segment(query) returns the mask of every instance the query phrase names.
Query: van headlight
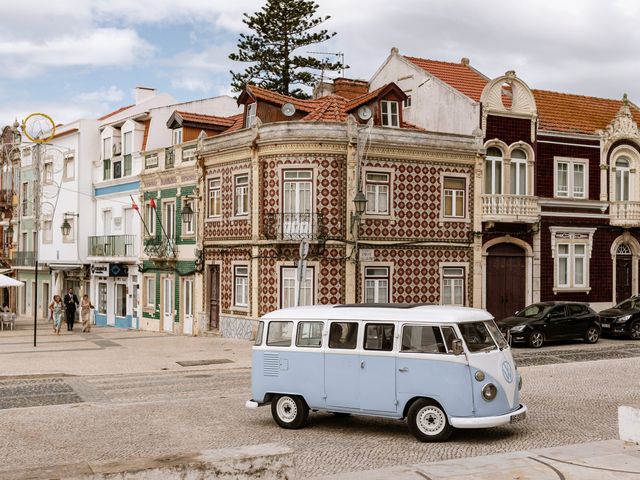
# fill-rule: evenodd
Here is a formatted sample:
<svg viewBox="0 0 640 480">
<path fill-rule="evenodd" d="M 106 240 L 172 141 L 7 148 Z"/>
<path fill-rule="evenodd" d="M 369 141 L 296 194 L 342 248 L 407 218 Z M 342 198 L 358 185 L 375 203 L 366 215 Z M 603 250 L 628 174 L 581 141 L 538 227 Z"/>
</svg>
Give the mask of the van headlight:
<svg viewBox="0 0 640 480">
<path fill-rule="evenodd" d="M 485 400 L 490 401 L 491 401 L 496 398 L 497 394 L 497 389 L 495 385 L 491 383 L 489 383 L 484 386 L 482 390 L 482 395 Z"/>
<path fill-rule="evenodd" d="M 517 333 L 521 332 L 525 329 L 526 325 L 527 324 L 521 324 L 523 325 L 518 325 L 511 328 L 510 331 L 513 333 Z"/>
</svg>

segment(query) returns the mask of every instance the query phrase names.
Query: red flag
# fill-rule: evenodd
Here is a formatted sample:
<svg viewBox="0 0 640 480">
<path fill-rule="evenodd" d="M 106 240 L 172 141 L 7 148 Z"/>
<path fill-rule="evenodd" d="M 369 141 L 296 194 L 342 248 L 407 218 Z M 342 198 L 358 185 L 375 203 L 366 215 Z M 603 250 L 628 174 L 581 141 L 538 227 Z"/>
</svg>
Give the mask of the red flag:
<svg viewBox="0 0 640 480">
<path fill-rule="evenodd" d="M 132 196 L 131 194 L 130 197 L 132 201 L 132 209 L 136 210 L 137 212 L 139 209 L 139 208 L 135 202 L 135 201 Z"/>
<path fill-rule="evenodd" d="M 149 204 L 150 208 L 151 208 L 155 209 L 156 207 L 156 206 L 155 202 L 153 198 L 151 198 Z"/>
</svg>

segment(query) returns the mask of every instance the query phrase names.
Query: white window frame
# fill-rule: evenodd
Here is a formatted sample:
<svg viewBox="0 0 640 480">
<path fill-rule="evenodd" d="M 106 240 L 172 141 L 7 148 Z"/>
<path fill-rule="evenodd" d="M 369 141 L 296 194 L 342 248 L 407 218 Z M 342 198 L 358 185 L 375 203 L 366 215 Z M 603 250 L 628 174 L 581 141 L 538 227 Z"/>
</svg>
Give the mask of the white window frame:
<svg viewBox="0 0 640 480">
<path fill-rule="evenodd" d="M 528 154 L 523 148 L 516 148 L 510 153 L 513 155 L 514 151 L 518 150 L 523 152 L 526 158 L 515 158 L 511 156 L 510 165 L 510 191 L 511 195 L 526 196 L 528 187 L 528 174 L 527 170 Z M 524 178 L 524 192 L 519 192 L 520 182 L 521 171 L 523 172 Z M 515 175 L 511 174 L 515 171 Z"/>
<path fill-rule="evenodd" d="M 221 193 L 221 189 L 222 181 L 221 177 L 214 177 L 208 179 L 208 193 L 207 216 L 209 218 L 220 218 L 222 213 Z M 217 203 L 216 203 L 219 207 L 217 212 L 212 212 L 211 210 L 212 200 L 217 198 Z M 215 186 L 215 182 L 217 182 L 217 186 Z"/>
<path fill-rule="evenodd" d="M 196 157 L 196 151 L 197 149 L 195 145 L 191 146 L 182 148 L 182 162 L 190 162 L 195 161 Z"/>
<path fill-rule="evenodd" d="M 127 284 L 123 282 L 115 282 L 113 292 L 114 304 L 113 302 L 114 308 L 114 316 L 118 318 L 126 318 L 127 314 Z M 124 303 L 124 315 L 118 315 L 119 311 L 118 307 L 120 302 L 119 301 L 118 292 L 120 287 L 124 287 L 124 297 L 121 299 Z"/>
<path fill-rule="evenodd" d="M 53 234 L 52 225 L 53 223 L 51 219 L 48 219 L 43 221 L 43 226 L 42 231 L 43 229 L 42 243 L 45 244 L 51 244 L 53 241 Z"/>
<path fill-rule="evenodd" d="M 248 171 L 242 173 L 238 173 L 233 176 L 233 211 L 234 217 L 247 217 L 249 214 L 250 205 L 249 190 L 250 180 Z M 246 182 L 239 183 L 239 179 L 244 177 L 246 178 Z M 246 199 L 246 203 L 238 199 L 243 197 Z"/>
<path fill-rule="evenodd" d="M 157 219 L 156 208 L 152 208 L 146 201 L 145 203 L 145 221 L 148 232 L 148 235 L 145 231 L 145 235 L 152 237 L 156 235 L 156 223 Z"/>
<path fill-rule="evenodd" d="M 484 176 L 485 174 L 483 185 L 484 193 L 488 195 L 501 195 L 504 190 L 504 151 L 495 145 L 488 145 L 487 151 L 491 148 L 496 148 L 502 153 L 502 157 L 491 156 L 487 154 L 485 157 L 484 166 Z M 500 162 L 500 172 L 499 176 L 500 180 L 500 185 L 499 192 L 496 186 L 496 180 L 498 177 L 496 173 L 496 164 Z M 491 191 L 487 191 L 486 186 L 486 179 L 488 175 L 491 181 Z M 487 166 L 487 164 L 490 164 L 490 172 Z"/>
<path fill-rule="evenodd" d="M 469 175 L 464 173 L 445 172 L 441 172 L 440 179 L 440 185 L 441 205 L 439 221 L 442 222 L 469 222 L 469 184 Z M 446 177 L 451 178 L 461 178 L 465 180 L 464 198 L 463 199 L 464 207 L 463 205 L 464 216 L 461 217 L 457 216 L 449 216 L 445 215 L 445 206 L 446 204 L 444 182 Z M 452 202 L 452 213 L 455 213 L 455 207 Z"/>
<path fill-rule="evenodd" d="M 53 169 L 53 160 L 45 160 L 45 162 L 43 168 L 43 184 L 49 184 L 53 183 L 54 174 Z"/>
<path fill-rule="evenodd" d="M 155 310 L 156 306 L 156 279 L 155 275 L 144 275 L 144 287 L 143 291 L 144 303 L 144 309 L 151 310 Z"/>
<path fill-rule="evenodd" d="M 375 216 L 391 216 L 391 210 L 392 178 L 392 172 L 372 169 L 364 171 L 365 181 L 365 193 L 367 200 L 365 214 Z M 386 187 L 386 210 L 381 208 L 381 203 L 380 199 L 382 187 Z M 383 175 L 387 177 L 387 181 L 377 180 L 370 180 L 368 175 Z M 371 193 L 373 197 L 373 202 L 369 201 L 369 194 Z"/>
<path fill-rule="evenodd" d="M 162 202 L 162 224 L 164 232 L 169 240 L 175 240 L 177 236 L 177 225 L 176 220 L 177 214 L 176 207 L 176 203 L 175 199 L 170 199 Z M 172 209 L 173 211 L 172 215 L 169 215 L 169 205 L 172 205 Z"/>
<path fill-rule="evenodd" d="M 171 130 L 173 131 L 172 132 L 172 145 L 174 146 L 179 145 L 183 143 L 183 131 L 182 127 Z"/>
<path fill-rule="evenodd" d="M 588 292 L 591 290 L 590 283 L 590 261 L 593 243 L 593 236 L 596 228 L 578 228 L 550 227 L 552 256 L 554 260 L 554 293 L 570 291 L 575 292 Z M 567 263 L 567 282 L 563 284 L 560 280 L 560 263 L 566 259 Z M 579 260 L 583 263 L 583 283 L 576 283 L 576 265 Z M 560 254 L 560 245 L 567 245 L 567 253 Z M 584 246 L 584 253 L 576 253 L 576 246 Z"/>
<path fill-rule="evenodd" d="M 253 122 L 256 117 L 257 107 L 257 101 L 246 105 L 245 123 L 245 127 L 248 128 L 252 126 Z"/>
<path fill-rule="evenodd" d="M 111 159 L 113 153 L 112 150 L 112 137 L 106 137 L 102 139 L 102 159 L 105 160 Z"/>
<path fill-rule="evenodd" d="M 454 306 L 465 306 L 466 302 L 466 287 L 467 283 L 466 274 L 468 270 L 468 263 L 459 263 L 445 262 L 440 264 L 440 304 Z M 457 303 L 455 301 L 455 291 L 457 287 L 455 283 L 448 283 L 449 280 L 461 280 L 461 302 Z M 448 288 L 450 291 L 449 297 L 450 301 L 445 301 L 445 293 Z"/>
<path fill-rule="evenodd" d="M 391 268 L 389 265 L 377 264 L 368 264 L 363 266 L 363 293 L 363 303 L 391 303 Z M 373 297 L 372 299 L 368 297 L 368 288 L 371 283 L 373 287 Z M 370 272 L 374 269 L 385 270 L 386 274 L 381 275 Z M 381 289 L 386 289 L 386 299 L 380 299 L 380 293 Z M 384 284 L 386 281 L 386 288 Z"/>
<path fill-rule="evenodd" d="M 279 302 L 280 308 L 285 308 L 289 306 L 296 306 L 298 298 L 298 284 L 297 267 L 288 265 L 281 264 L 278 266 L 279 276 Z M 315 274 L 316 270 L 315 265 L 310 265 L 308 264 L 306 268 L 305 277 L 305 282 L 308 286 L 303 286 L 304 294 L 311 294 L 310 302 L 300 304 L 303 305 L 311 305 L 315 304 L 316 298 L 316 276 Z M 284 301 L 284 281 L 292 282 L 290 288 L 294 288 L 293 297 L 293 305 L 286 305 Z"/>
<path fill-rule="evenodd" d="M 588 200 L 589 196 L 589 163 L 588 159 L 565 157 L 554 157 L 554 197 L 557 198 Z M 560 193 L 558 189 L 558 169 L 560 163 L 567 164 L 567 194 L 565 195 Z M 584 187 L 583 195 L 576 195 L 575 188 L 575 165 L 582 165 L 583 169 Z"/>
<path fill-rule="evenodd" d="M 614 188 L 615 201 L 620 202 L 625 202 L 631 200 L 631 189 L 632 185 L 631 180 L 632 167 L 631 169 L 632 159 L 625 155 L 619 155 L 615 160 L 613 164 L 614 170 L 614 180 L 613 184 Z M 624 188 L 626 179 L 626 198 L 621 198 L 621 193 L 618 188 L 618 178 L 620 175 L 620 183 Z M 621 160 L 624 160 L 629 164 L 625 167 L 618 167 L 618 162 Z"/>
<path fill-rule="evenodd" d="M 64 156 L 63 165 L 63 181 L 69 181 L 75 179 L 75 154 L 68 154 Z M 71 165 L 72 169 L 71 175 L 69 175 L 69 165 Z"/>
<path fill-rule="evenodd" d="M 248 310 L 249 304 L 249 288 L 250 268 L 248 264 L 244 263 L 232 263 L 233 273 L 233 306 Z M 240 294 L 238 293 L 240 288 Z"/>
<path fill-rule="evenodd" d="M 400 126 L 400 113 L 399 102 L 392 100 L 380 100 L 380 115 L 381 125 L 386 127 L 399 128 Z M 395 113 L 392 111 L 392 107 L 395 103 Z"/>
<path fill-rule="evenodd" d="M 133 131 L 122 132 L 122 155 L 131 155 L 133 151 Z M 127 139 L 129 139 L 129 144 L 127 147 Z"/>
<path fill-rule="evenodd" d="M 410 108 L 412 105 L 412 94 L 411 96 L 412 91 L 410 90 L 404 92 L 407 97 L 402 103 L 404 109 Z"/>
</svg>

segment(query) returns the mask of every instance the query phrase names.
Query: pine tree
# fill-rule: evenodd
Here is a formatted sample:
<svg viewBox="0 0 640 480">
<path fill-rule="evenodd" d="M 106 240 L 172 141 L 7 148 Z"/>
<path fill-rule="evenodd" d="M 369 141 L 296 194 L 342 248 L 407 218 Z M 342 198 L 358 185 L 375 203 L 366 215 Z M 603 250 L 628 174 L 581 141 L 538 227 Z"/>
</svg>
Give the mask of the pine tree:
<svg viewBox="0 0 640 480">
<path fill-rule="evenodd" d="M 310 31 L 331 17 L 315 17 L 318 6 L 313 0 L 267 0 L 266 5 L 252 15 L 245 13 L 243 21 L 254 33 L 248 34 L 241 34 L 237 44 L 238 52 L 229 55 L 230 60 L 251 63 L 243 72 L 237 73 L 232 71 L 232 87 L 239 92 L 250 82 L 283 94 L 305 99 L 309 96 L 299 87 L 312 85 L 316 78 L 312 71 L 336 71 L 344 67 L 338 62 L 334 63 L 308 56 L 296 55 L 296 51 L 303 47 L 323 42 L 333 37 L 336 33 L 330 33 L 325 29 L 314 32 Z"/>
</svg>

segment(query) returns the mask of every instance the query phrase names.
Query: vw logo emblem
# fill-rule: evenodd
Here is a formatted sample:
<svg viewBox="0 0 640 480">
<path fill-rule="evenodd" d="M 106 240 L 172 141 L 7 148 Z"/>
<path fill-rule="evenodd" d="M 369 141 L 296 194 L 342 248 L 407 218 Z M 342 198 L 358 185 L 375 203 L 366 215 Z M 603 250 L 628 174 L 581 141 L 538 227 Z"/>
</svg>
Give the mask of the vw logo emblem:
<svg viewBox="0 0 640 480">
<path fill-rule="evenodd" d="M 502 364 L 502 371 L 504 379 L 509 383 L 512 383 L 513 379 L 513 372 L 510 364 L 506 361 L 505 360 Z"/>
</svg>

